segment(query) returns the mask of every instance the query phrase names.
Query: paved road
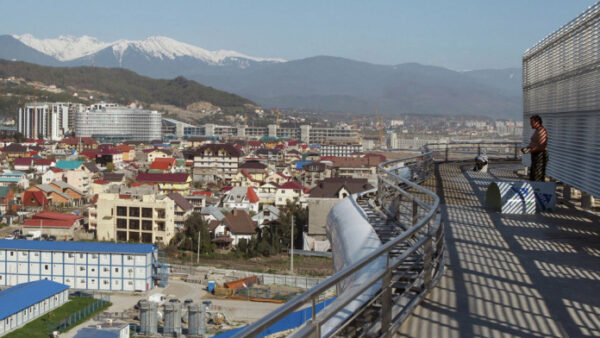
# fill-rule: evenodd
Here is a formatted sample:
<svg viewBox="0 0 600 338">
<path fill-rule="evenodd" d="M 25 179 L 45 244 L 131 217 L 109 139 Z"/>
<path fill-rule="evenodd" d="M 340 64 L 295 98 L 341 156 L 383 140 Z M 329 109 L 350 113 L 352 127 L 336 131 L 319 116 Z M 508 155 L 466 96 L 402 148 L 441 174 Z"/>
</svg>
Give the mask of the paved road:
<svg viewBox="0 0 600 338">
<path fill-rule="evenodd" d="M 518 180 L 515 172 L 518 166 L 509 164 L 491 166 L 489 174 L 469 172 L 471 165 L 440 164 L 436 169 L 436 175 L 426 185 L 440 196 L 443 219 L 445 223 L 448 248 L 447 272 L 439 284 L 401 327 L 399 335 L 410 337 L 505 337 L 509 336 L 562 337 L 600 336 L 600 217 L 566 205 L 561 205 L 556 212 L 525 216 L 503 215 L 484 208 L 486 187 L 493 180 Z"/>
</svg>

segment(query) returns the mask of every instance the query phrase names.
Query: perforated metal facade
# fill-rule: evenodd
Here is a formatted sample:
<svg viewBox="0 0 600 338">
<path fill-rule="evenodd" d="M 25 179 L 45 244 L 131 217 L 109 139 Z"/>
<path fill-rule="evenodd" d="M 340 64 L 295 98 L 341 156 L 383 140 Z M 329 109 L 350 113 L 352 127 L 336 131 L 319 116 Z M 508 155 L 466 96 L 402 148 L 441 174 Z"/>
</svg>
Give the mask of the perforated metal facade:
<svg viewBox="0 0 600 338">
<path fill-rule="evenodd" d="M 523 57 L 523 83 L 524 125 L 523 142 L 528 145 L 532 130 L 527 128 L 530 116 L 537 114 L 541 116 L 549 135 L 548 148 L 550 158 L 547 169 L 547 174 L 554 179 L 561 181 L 596 197 L 600 197 L 600 1 L 570 22 L 545 38 L 530 49 L 526 51 Z M 529 164 L 529 158 L 525 157 L 524 164 Z"/>
</svg>

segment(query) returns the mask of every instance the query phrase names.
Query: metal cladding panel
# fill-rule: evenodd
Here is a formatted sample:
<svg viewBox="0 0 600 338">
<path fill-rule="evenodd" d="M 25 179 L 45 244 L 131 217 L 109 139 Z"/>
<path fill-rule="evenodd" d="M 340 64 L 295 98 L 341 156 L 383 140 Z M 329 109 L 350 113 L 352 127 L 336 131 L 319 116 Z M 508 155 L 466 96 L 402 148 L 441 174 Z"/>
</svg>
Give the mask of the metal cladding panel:
<svg viewBox="0 0 600 338">
<path fill-rule="evenodd" d="M 381 247 L 382 243 L 375 231 L 369 222 L 367 217 L 356 201 L 357 195 L 353 195 L 338 202 L 331 210 L 327 219 L 327 233 L 332 246 L 335 270 L 339 271 L 357 262 Z M 326 335 L 344 322 L 347 318 L 371 299 L 381 287 L 379 281 L 347 305 L 333 317 L 323 324 L 322 333 Z M 339 286 L 340 294 L 362 286 L 376 272 L 384 270 L 387 256 L 383 255 L 348 278 Z"/>
<path fill-rule="evenodd" d="M 107 253 L 140 254 L 150 253 L 157 250 L 157 247 L 151 244 L 137 244 L 115 243 L 85 242 L 44 241 L 18 240 L 12 240 L 0 239 L 0 248 L 5 249 L 17 249 L 28 250 L 51 251 L 76 252 Z"/>
<path fill-rule="evenodd" d="M 529 124 L 529 117 L 535 114 L 540 115 L 548 132 L 548 144 L 549 160 L 546 172 L 551 177 L 596 197 L 600 197 L 600 3 L 596 3 L 569 23 L 547 37 L 525 53 L 523 57 L 523 88 L 524 126 Z M 532 132 L 529 128 L 524 127 L 523 142 L 527 146 Z M 530 165 L 529 157 L 523 156 L 524 165 Z"/>
</svg>

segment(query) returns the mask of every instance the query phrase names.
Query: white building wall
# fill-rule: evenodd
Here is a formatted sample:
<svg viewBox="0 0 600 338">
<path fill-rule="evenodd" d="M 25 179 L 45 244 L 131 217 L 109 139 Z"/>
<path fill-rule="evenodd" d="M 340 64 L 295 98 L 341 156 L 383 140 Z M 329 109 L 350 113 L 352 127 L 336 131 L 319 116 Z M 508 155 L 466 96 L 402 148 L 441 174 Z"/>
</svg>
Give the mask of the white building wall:
<svg viewBox="0 0 600 338">
<path fill-rule="evenodd" d="M 152 254 L 105 254 L 81 252 L 48 252 L 21 250 L 0 249 L 0 286 L 11 286 L 22 283 L 43 279 L 47 279 L 68 285 L 75 289 L 119 291 L 146 291 L 154 286 L 152 278 Z"/>
</svg>

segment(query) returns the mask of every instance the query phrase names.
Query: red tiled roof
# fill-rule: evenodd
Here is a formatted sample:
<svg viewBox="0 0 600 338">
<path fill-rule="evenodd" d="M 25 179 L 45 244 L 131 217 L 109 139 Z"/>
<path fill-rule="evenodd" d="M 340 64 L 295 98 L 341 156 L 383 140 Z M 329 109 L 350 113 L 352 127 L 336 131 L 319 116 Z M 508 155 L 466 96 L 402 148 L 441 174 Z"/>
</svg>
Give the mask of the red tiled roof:
<svg viewBox="0 0 600 338">
<path fill-rule="evenodd" d="M 134 149 L 133 148 L 133 147 L 127 145 L 121 144 L 122 145 L 115 146 L 114 149 L 117 149 L 122 151 L 123 152 L 128 152 Z"/>
<path fill-rule="evenodd" d="M 193 194 L 191 195 L 204 195 L 208 197 L 212 196 L 212 192 L 210 191 L 195 191 L 191 193 Z"/>
<path fill-rule="evenodd" d="M 135 182 L 130 185 L 133 187 L 134 187 L 146 185 L 154 186 L 155 184 L 155 183 L 139 182 Z"/>
<path fill-rule="evenodd" d="M 291 181 L 285 183 L 278 188 L 282 189 L 286 189 L 301 190 L 306 193 L 307 192 L 310 190 L 306 187 L 305 187 L 297 182 L 293 181 Z"/>
<path fill-rule="evenodd" d="M 86 152 L 81 152 L 80 155 L 85 156 L 88 158 L 93 159 L 97 157 L 100 152 L 98 151 L 84 151 Z"/>
<path fill-rule="evenodd" d="M 65 171 L 59 168 L 53 167 L 50 168 L 51 171 L 56 173 L 60 172 L 64 172 Z"/>
<path fill-rule="evenodd" d="M 96 184 L 106 184 L 110 182 L 106 180 L 96 179 L 98 180 L 94 180 L 93 183 Z"/>
<path fill-rule="evenodd" d="M 72 221 L 83 218 L 83 216 L 72 214 L 68 214 L 56 212 L 44 211 L 33 216 L 33 219 L 43 219 L 64 220 L 68 220 Z"/>
<path fill-rule="evenodd" d="M 24 192 L 23 197 L 23 201 L 24 205 L 32 205 L 31 200 L 35 200 L 39 205 L 45 205 L 49 202 L 45 195 L 42 191 L 32 191 L 28 190 Z"/>
<path fill-rule="evenodd" d="M 50 165 L 56 161 L 52 159 L 39 159 L 35 158 L 34 160 L 34 164 L 37 165 L 42 165 L 42 166 L 46 165 Z"/>
<path fill-rule="evenodd" d="M 262 145 L 262 141 L 253 140 L 249 140 L 251 141 L 248 141 L 248 145 L 251 147 L 261 147 Z"/>
<path fill-rule="evenodd" d="M 23 226 L 26 227 L 44 228 L 49 227 L 53 227 L 68 228 L 73 226 L 74 225 L 74 221 L 65 220 L 43 219 L 28 219 L 23 222 Z"/>
<path fill-rule="evenodd" d="M 16 167 L 17 165 L 21 166 L 31 166 L 33 162 L 33 158 L 15 158 L 13 163 Z"/>
<path fill-rule="evenodd" d="M 97 144 L 97 142 L 94 138 L 88 137 L 67 137 L 62 140 L 62 144 L 63 143 L 70 145 L 78 145 L 81 140 L 81 144 L 89 145 L 93 144 Z"/>
<path fill-rule="evenodd" d="M 297 146 L 298 144 L 298 140 L 291 139 L 287 140 L 287 142 L 288 146 Z"/>
<path fill-rule="evenodd" d="M 252 187 L 248 187 L 247 190 L 247 196 L 250 203 L 255 203 L 259 201 L 259 199 L 256 193 Z"/>
<path fill-rule="evenodd" d="M 150 169 L 161 170 L 168 170 L 173 166 L 174 166 L 176 162 L 174 158 L 158 158 L 154 160 L 154 162 L 150 165 Z"/>
<path fill-rule="evenodd" d="M 157 183 L 168 182 L 182 183 L 186 183 L 190 175 L 186 173 L 176 173 L 174 174 L 170 173 L 166 174 L 158 173 L 140 173 L 136 178 L 136 182 L 153 182 Z"/>
</svg>

